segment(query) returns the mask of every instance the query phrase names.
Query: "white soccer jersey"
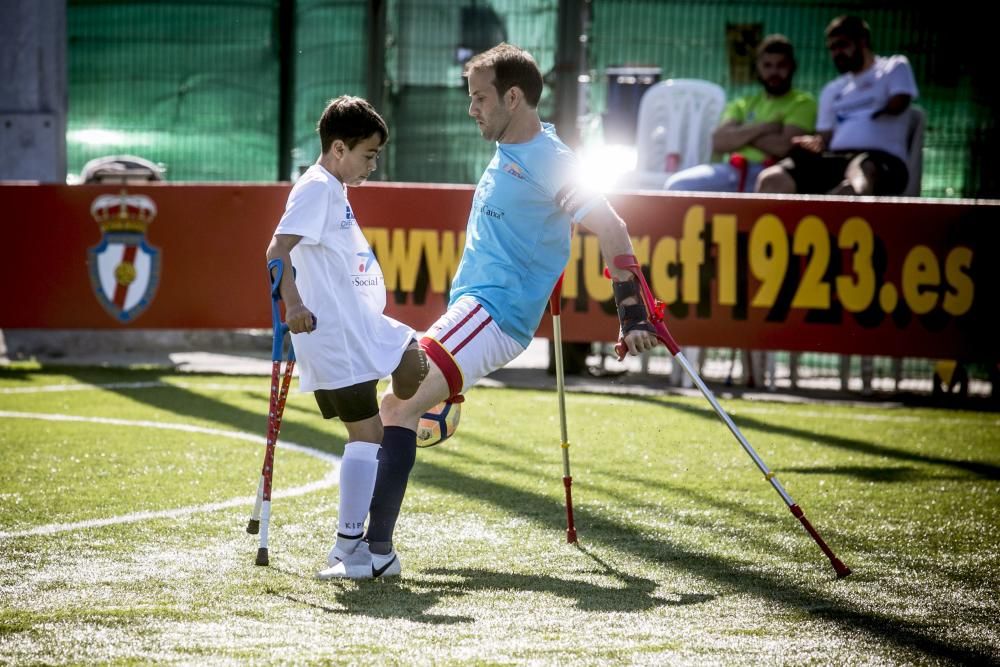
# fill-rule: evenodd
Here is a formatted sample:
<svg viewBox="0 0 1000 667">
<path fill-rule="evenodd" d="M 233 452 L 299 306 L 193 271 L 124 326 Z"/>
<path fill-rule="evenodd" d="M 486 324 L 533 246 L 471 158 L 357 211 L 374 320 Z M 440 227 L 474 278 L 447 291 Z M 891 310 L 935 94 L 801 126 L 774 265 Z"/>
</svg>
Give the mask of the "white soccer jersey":
<svg viewBox="0 0 1000 667">
<path fill-rule="evenodd" d="M 414 335 L 413 329 L 383 314 L 386 303 L 386 294 L 382 270 L 355 219 L 342 184 L 322 166 L 315 164 L 295 182 L 275 234 L 301 235 L 302 239 L 291 251 L 292 266 L 297 270 L 296 285 L 305 305 L 317 318 L 317 328 L 309 334 L 293 334 L 292 338 L 300 372 L 300 390 L 336 389 L 387 376 L 397 367 L 403 352 Z"/>
<path fill-rule="evenodd" d="M 905 161 L 907 157 L 909 114 L 896 115 L 884 114 L 875 119 L 871 117 L 873 113 L 884 108 L 890 97 L 903 93 L 916 100 L 918 93 L 913 72 L 906 57 L 899 54 L 889 57 L 876 56 L 873 65 L 859 74 L 846 73 L 826 85 L 821 93 L 816 127 L 818 131 L 834 131 L 829 150 L 837 151 L 860 150 L 880 150 L 891 154 Z"/>
</svg>

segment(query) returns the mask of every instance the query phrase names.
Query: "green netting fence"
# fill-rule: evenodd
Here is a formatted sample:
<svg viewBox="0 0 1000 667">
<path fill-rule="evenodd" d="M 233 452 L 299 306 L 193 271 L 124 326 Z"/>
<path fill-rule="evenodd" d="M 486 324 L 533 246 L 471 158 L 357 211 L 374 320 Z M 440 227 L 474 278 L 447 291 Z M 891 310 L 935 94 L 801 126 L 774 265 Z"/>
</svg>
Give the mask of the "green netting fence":
<svg viewBox="0 0 1000 667">
<path fill-rule="evenodd" d="M 377 101 L 393 132 L 378 178 L 401 181 L 475 182 L 491 152 L 466 114 L 467 100 L 461 76 L 462 58 L 504 39 L 532 50 L 550 83 L 542 104 L 543 117 L 554 117 L 552 86 L 560 11 L 586 12 L 587 85 L 579 111 L 585 138 L 599 137 L 608 102 L 608 68 L 641 65 L 659 68 L 661 78 L 698 78 L 718 82 L 731 98 L 754 90 L 745 42 L 776 31 L 787 35 L 796 46 L 799 62 L 795 85 L 815 93 L 835 74 L 824 47 L 823 28 L 837 13 L 860 13 L 871 23 L 876 51 L 909 55 L 929 119 L 924 142 L 923 196 L 952 197 L 1000 196 L 1000 178 L 991 158 L 1000 141 L 995 114 L 997 93 L 990 67 L 987 31 L 958 6 L 945 13 L 926 3 L 880 2 L 598 0 L 569 2 L 554 0 L 248 0 L 189 2 L 157 1 L 69 0 L 69 164 L 75 174 L 90 157 L 130 152 L 163 164 L 169 181 L 285 181 L 317 155 L 314 122 L 327 99 L 354 93 Z M 282 91 L 291 98 L 291 156 L 281 156 Z M 283 39 L 292 45 L 291 81 L 283 81 L 280 58 Z M 286 30 L 279 19 L 282 8 L 290 8 L 294 19 Z"/>
</svg>

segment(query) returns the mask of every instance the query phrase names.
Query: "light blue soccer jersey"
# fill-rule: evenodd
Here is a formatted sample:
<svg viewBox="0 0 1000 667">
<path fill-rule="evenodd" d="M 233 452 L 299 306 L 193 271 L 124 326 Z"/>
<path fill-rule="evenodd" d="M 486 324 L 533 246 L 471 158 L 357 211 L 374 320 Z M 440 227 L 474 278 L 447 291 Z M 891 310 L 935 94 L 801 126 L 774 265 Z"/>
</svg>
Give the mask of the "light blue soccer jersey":
<svg viewBox="0 0 1000 667">
<path fill-rule="evenodd" d="M 583 218 L 602 197 L 576 191 L 577 161 L 570 149 L 558 138 L 552 125 L 543 122 L 541 132 L 525 144 L 498 144 L 496 153 L 478 183 L 469 217 L 464 253 L 451 286 L 450 305 L 465 296 L 473 297 L 483 306 L 504 332 L 525 347 L 529 344 L 545 310 L 549 296 L 569 257 L 571 223 Z"/>
</svg>

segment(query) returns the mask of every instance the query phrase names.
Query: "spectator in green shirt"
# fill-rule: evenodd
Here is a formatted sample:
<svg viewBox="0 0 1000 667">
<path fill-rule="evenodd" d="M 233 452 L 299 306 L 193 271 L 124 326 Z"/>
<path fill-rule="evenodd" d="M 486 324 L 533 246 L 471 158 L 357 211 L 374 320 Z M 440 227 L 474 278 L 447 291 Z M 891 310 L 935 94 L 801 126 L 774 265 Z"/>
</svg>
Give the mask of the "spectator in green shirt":
<svg viewBox="0 0 1000 667">
<path fill-rule="evenodd" d="M 725 109 L 719 126 L 713 134 L 713 151 L 728 155 L 728 161 L 695 166 L 678 172 L 669 178 L 664 186 L 666 190 L 685 191 L 736 192 L 752 190 L 758 174 L 767 166 L 784 157 L 790 151 L 793 137 L 811 134 L 815 127 L 817 104 L 814 96 L 791 87 L 796 65 L 793 46 L 784 35 L 773 34 L 766 37 L 758 47 L 755 66 L 763 91 L 731 101 Z"/>
</svg>

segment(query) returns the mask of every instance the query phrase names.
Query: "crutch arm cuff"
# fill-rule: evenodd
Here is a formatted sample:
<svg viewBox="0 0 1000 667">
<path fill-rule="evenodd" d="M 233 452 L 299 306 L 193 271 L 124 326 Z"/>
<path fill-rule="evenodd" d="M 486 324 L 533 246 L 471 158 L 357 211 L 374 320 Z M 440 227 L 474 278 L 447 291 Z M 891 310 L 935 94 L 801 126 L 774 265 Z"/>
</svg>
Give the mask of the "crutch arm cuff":
<svg viewBox="0 0 1000 667">
<path fill-rule="evenodd" d="M 638 297 L 647 317 L 647 323 L 651 326 L 651 330 L 674 356 L 681 350 L 669 332 L 663 321 L 663 305 L 655 299 L 640 269 L 639 263 L 635 255 L 622 254 L 614 257 L 613 262 L 616 268 L 628 271 L 634 276 L 631 281 L 638 293 Z M 620 341 L 618 349 L 619 358 L 624 358 L 624 353 L 621 347 L 623 341 Z M 623 320 L 622 334 L 630 331 L 625 329 Z M 615 282 L 612 284 L 617 285 L 622 283 Z M 619 316 L 622 319 L 620 311 Z"/>
</svg>

